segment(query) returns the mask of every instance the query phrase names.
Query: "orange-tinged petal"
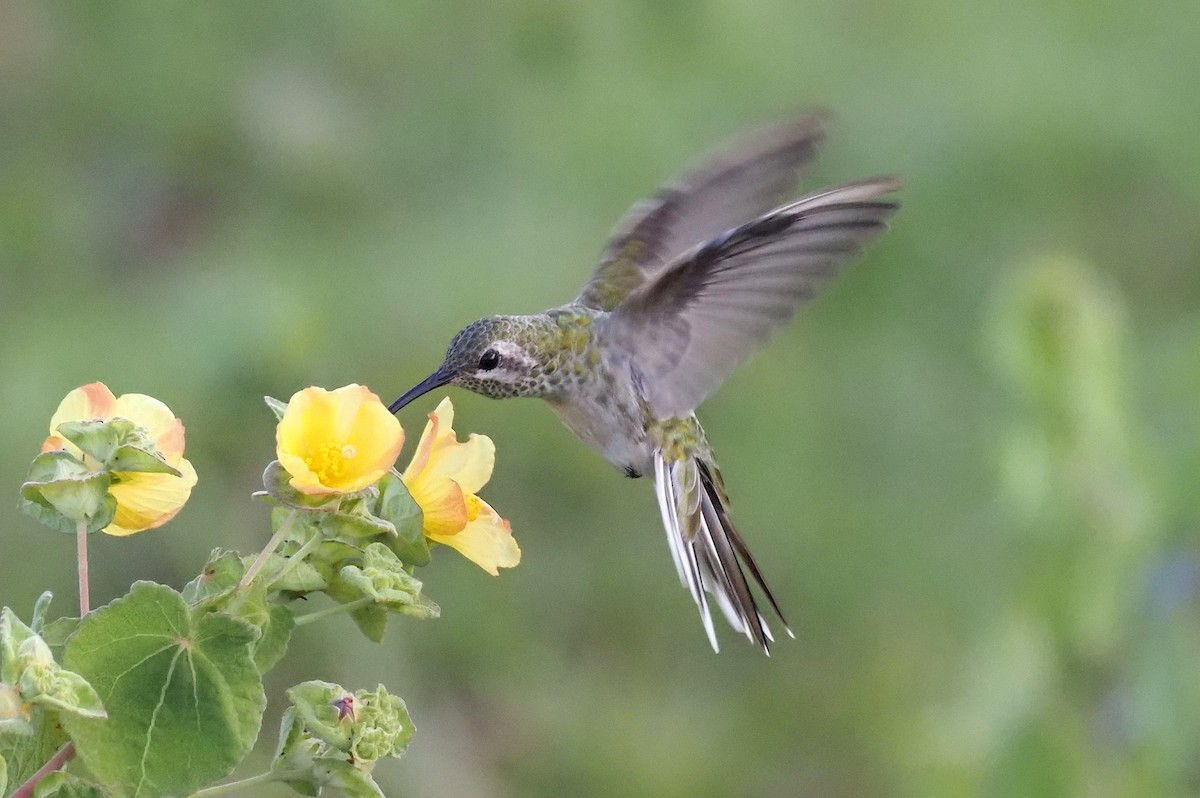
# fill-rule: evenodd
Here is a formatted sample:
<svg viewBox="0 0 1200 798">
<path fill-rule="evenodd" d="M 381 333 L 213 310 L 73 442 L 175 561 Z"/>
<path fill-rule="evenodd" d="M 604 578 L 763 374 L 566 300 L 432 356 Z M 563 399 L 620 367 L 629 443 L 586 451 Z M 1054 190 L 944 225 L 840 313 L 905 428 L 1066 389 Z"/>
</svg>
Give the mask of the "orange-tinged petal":
<svg viewBox="0 0 1200 798">
<path fill-rule="evenodd" d="M 498 567 L 514 567 L 519 564 L 521 555 L 519 547 L 512 535 L 509 523 L 503 519 L 485 502 L 480 501 L 480 511 L 477 517 L 456 534 L 451 535 L 427 534 L 430 539 L 453 548 L 494 576 L 498 576 Z"/>
<path fill-rule="evenodd" d="M 449 478 L 458 482 L 465 492 L 474 493 L 481 489 L 491 477 L 495 460 L 495 446 L 491 439 L 486 435 L 471 434 L 466 442 L 457 442 L 452 434 L 442 446 L 435 446 L 426 469 L 426 475 Z"/>
<path fill-rule="evenodd" d="M 471 434 L 466 442 L 459 442 L 452 425 L 454 416 L 453 407 L 449 399 L 445 397 L 431 415 L 412 461 L 404 473 L 405 479 L 454 479 L 466 494 L 474 493 L 481 489 L 491 477 L 495 460 L 495 445 L 487 436 Z"/>
<path fill-rule="evenodd" d="M 112 485 L 110 492 L 117 501 L 118 506 L 112 524 L 104 530 L 108 535 L 123 536 L 160 526 L 175 516 L 187 500 L 197 480 L 196 472 L 188 460 L 181 458 L 176 466 L 183 476 L 160 473 L 121 473 L 117 475 L 120 481 Z"/>
<path fill-rule="evenodd" d="M 50 421 L 50 431 L 52 435 L 56 433 L 58 426 L 65 422 L 98 419 L 108 419 L 113 417 L 117 400 L 107 386 L 99 381 L 73 390 L 63 399 Z"/>
<path fill-rule="evenodd" d="M 412 483 L 405 482 L 414 500 L 421 508 L 423 515 L 423 526 L 427 535 L 453 535 L 461 531 L 469 521 L 466 497 L 458 484 L 451 480 L 443 479 L 430 481 L 418 480 Z"/>
<path fill-rule="evenodd" d="M 415 479 L 427 466 L 436 440 L 439 434 L 440 428 L 439 413 L 435 411 L 429 415 L 427 424 L 418 443 L 417 448 L 408 466 L 402 474 L 403 480 Z M 448 398 L 443 400 L 443 404 L 448 403 Z"/>
<path fill-rule="evenodd" d="M 70 445 L 68 441 L 56 435 L 50 435 L 44 442 L 41 448 L 42 453 L 59 450 L 67 449 Z"/>
</svg>

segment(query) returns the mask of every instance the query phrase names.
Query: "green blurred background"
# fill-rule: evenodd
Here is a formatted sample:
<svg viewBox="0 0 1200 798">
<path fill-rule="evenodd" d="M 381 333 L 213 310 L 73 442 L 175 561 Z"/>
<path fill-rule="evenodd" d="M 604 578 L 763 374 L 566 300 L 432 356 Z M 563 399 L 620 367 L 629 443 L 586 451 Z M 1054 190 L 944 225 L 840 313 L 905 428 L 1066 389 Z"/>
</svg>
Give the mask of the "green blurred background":
<svg viewBox="0 0 1200 798">
<path fill-rule="evenodd" d="M 1120 796 L 1200 794 L 1200 154 L 1195 140 L 1200 101 L 1200 3 L 1184 0 L 1131 4 L 1013 0 L 652 2 L 83 4 L 0 3 L 0 487 L 0 600 L 27 616 L 38 591 L 52 588 L 64 613 L 74 604 L 73 543 L 15 511 L 16 490 L 61 396 L 90 380 L 163 398 L 185 421 L 200 482 L 188 507 L 169 527 L 130 539 L 94 538 L 93 602 L 109 601 L 139 577 L 183 585 L 214 545 L 254 550 L 266 539 L 267 509 L 248 499 L 273 451 L 273 420 L 259 397 L 362 381 L 388 400 L 432 369 L 453 331 L 480 314 L 536 311 L 574 296 L 610 228 L 629 205 L 720 139 L 813 104 L 838 113 L 814 182 L 899 173 L 904 208 L 879 246 L 700 410 L 725 469 L 736 513 L 797 631 L 769 660 L 726 631 L 714 656 L 670 562 L 649 483 L 624 480 L 534 402 L 495 403 L 455 391 L 459 429 L 492 435 L 500 460 L 484 496 L 511 521 L 525 558 L 497 580 L 445 549 L 423 573 L 443 619 L 393 623 L 382 647 L 365 642 L 346 620 L 301 629 L 288 659 L 268 677 L 271 706 L 259 757 L 242 775 L 262 769 L 286 685 L 312 677 L 368 688 L 381 681 L 408 700 L 419 731 L 406 759 L 378 771 L 389 795 L 504 796 Z M 401 413 L 412 444 L 436 395 Z"/>
</svg>

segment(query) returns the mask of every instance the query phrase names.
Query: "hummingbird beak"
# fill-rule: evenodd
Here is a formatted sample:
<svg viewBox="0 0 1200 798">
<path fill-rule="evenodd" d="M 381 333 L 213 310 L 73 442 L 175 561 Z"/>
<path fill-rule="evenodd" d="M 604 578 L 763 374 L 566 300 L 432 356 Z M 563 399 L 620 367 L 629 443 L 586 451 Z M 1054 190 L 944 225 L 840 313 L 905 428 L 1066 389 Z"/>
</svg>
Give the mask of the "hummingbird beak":
<svg viewBox="0 0 1200 798">
<path fill-rule="evenodd" d="M 389 406 L 389 411 L 393 414 L 417 398 L 450 382 L 454 376 L 452 371 L 444 367 L 440 367 L 425 379 L 407 391 Z"/>
</svg>

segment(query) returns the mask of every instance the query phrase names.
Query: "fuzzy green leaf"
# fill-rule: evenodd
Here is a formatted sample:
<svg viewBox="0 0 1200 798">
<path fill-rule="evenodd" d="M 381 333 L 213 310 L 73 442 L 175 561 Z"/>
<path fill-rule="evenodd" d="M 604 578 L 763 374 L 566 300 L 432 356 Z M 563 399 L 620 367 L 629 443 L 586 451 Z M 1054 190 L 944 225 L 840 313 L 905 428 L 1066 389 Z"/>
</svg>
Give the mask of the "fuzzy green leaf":
<svg viewBox="0 0 1200 798">
<path fill-rule="evenodd" d="M 365 545 L 370 542 L 395 537 L 396 531 L 393 525 L 382 519 L 370 515 L 340 512 L 335 512 L 322 515 L 321 529 L 326 538 L 339 540 L 356 545 Z"/>
<path fill-rule="evenodd" d="M 6 760 L 10 784 L 21 785 L 52 757 L 54 753 L 66 743 L 67 739 L 53 713 L 44 706 L 31 706 L 30 714 L 23 733 L 0 733 L 0 758 Z"/>
<path fill-rule="evenodd" d="M 338 684 L 317 680 L 311 680 L 294 686 L 287 691 L 287 695 L 305 729 L 324 743 L 339 751 L 349 752 L 351 744 L 351 733 L 352 719 L 345 717 L 338 703 L 348 698 L 353 700 L 353 695 Z"/>
<path fill-rule="evenodd" d="M 182 596 L 193 608 L 193 612 L 226 612 L 249 622 L 259 630 L 260 636 L 252 646 L 255 664 L 263 674 L 276 664 L 286 651 L 294 625 L 294 614 L 286 606 L 272 602 L 268 593 L 275 588 L 263 580 L 255 580 L 252 585 L 239 593 L 236 589 L 248 566 L 248 558 L 242 558 L 237 552 L 215 549 L 202 573 L 185 586 Z M 280 568 L 285 561 L 283 557 L 273 557 L 268 562 L 267 569 Z"/>
<path fill-rule="evenodd" d="M 62 617 L 48 623 L 43 627 L 41 636 L 51 648 L 61 648 L 78 626 L 81 620 L 79 617 Z"/>
<path fill-rule="evenodd" d="M 439 617 L 440 608 L 421 593 L 422 583 L 405 570 L 403 563 L 383 544 L 373 543 L 364 550 L 361 565 L 347 565 L 340 570 L 341 580 L 347 587 L 365 597 L 369 597 L 390 611 L 421 618 Z"/>
<path fill-rule="evenodd" d="M 378 484 L 379 494 L 376 514 L 391 523 L 395 531 L 395 536 L 383 541 L 404 562 L 417 566 L 427 565 L 430 561 L 430 551 L 423 527 L 423 513 L 398 475 L 393 471 L 385 475 Z"/>
<path fill-rule="evenodd" d="M 42 592 L 35 603 L 31 618 L 30 627 L 35 634 L 42 634 L 45 618 L 53 598 L 53 593 L 47 590 Z"/>
<path fill-rule="evenodd" d="M 270 604 L 268 621 L 262 628 L 262 633 L 254 648 L 254 661 L 260 672 L 266 674 L 285 654 L 295 627 L 293 611 L 285 605 L 277 604 Z"/>
<path fill-rule="evenodd" d="M 190 612 L 182 596 L 170 588 L 150 582 L 137 582 L 126 596 L 86 616 L 66 646 L 65 663 L 93 683 L 110 712 L 106 722 L 64 716 L 63 721 L 90 773 L 115 794 L 140 798 L 187 794 L 228 774 L 250 750 L 257 735 L 266 701 L 260 675 L 251 651 L 260 633 L 247 621 L 221 613 Z"/>
<path fill-rule="evenodd" d="M 387 798 L 367 771 L 359 768 L 347 761 L 328 757 L 316 759 L 313 768 L 314 779 L 319 785 L 331 787 L 341 792 L 347 798 Z"/>
<path fill-rule="evenodd" d="M 97 462 L 106 463 L 122 441 L 133 429 L 133 423 L 125 419 L 114 418 L 109 420 L 82 420 L 65 422 L 59 425 L 55 432 Z"/>
<path fill-rule="evenodd" d="M 291 476 L 282 466 L 277 459 L 268 464 L 263 474 L 263 483 L 266 493 L 273 499 L 286 507 L 305 510 L 327 509 L 332 510 L 336 508 L 339 496 L 318 496 L 301 493 L 290 485 Z"/>
<path fill-rule="evenodd" d="M 244 574 L 246 569 L 241 556 L 235 551 L 218 549 L 212 551 L 202 571 L 185 586 L 182 592 L 183 600 L 190 605 L 197 605 L 215 596 L 222 595 L 236 586 Z"/>
<path fill-rule="evenodd" d="M 39 782 L 34 793 L 34 798 L 109 798 L 109 794 L 98 785 L 94 783 L 64 772 L 59 771 L 48 775 Z"/>
<path fill-rule="evenodd" d="M 0 609 L 0 727 L 26 733 L 31 730 L 24 716 L 33 706 L 43 705 L 61 712 L 96 718 L 104 718 L 104 709 L 97 694 L 83 677 L 58 665 L 45 641 L 22 622 L 8 607 Z"/>
<path fill-rule="evenodd" d="M 263 397 L 265 403 L 275 416 L 277 421 L 281 421 L 286 411 L 287 403 L 270 396 Z"/>
<path fill-rule="evenodd" d="M 143 448 L 131 445 L 123 445 L 118 447 L 106 464 L 111 471 L 122 472 L 168 473 L 178 477 L 182 475 L 180 471 L 168 463 L 158 454 Z"/>
<path fill-rule="evenodd" d="M 52 451 L 39 454 L 32 462 L 26 481 L 21 487 L 19 503 L 20 509 L 52 528 L 75 535 L 77 522 L 85 521 L 89 533 L 100 531 L 111 522 L 116 510 L 116 500 L 107 493 L 112 479 L 107 472 L 91 470 L 65 451 Z"/>
</svg>

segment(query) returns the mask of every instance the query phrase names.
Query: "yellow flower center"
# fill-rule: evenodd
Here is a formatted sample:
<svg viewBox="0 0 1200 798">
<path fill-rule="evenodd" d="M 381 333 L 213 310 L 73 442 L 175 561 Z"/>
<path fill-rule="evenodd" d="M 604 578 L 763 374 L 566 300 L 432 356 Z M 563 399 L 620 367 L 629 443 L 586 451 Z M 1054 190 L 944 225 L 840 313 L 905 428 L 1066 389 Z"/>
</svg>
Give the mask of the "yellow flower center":
<svg viewBox="0 0 1200 798">
<path fill-rule="evenodd" d="M 476 520 L 480 512 L 482 501 L 478 496 L 469 493 L 466 497 L 466 505 L 468 522 Z"/>
<path fill-rule="evenodd" d="M 304 461 L 311 471 L 317 475 L 319 481 L 324 485 L 331 486 L 344 475 L 349 461 L 355 457 L 357 452 L 355 447 L 348 444 L 339 446 L 332 444 L 316 448 Z"/>
</svg>

